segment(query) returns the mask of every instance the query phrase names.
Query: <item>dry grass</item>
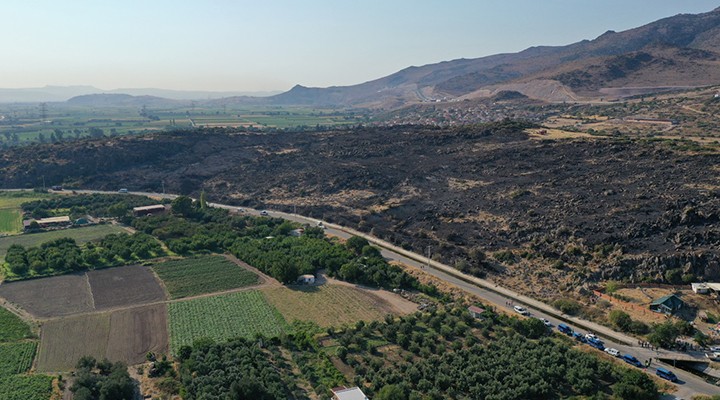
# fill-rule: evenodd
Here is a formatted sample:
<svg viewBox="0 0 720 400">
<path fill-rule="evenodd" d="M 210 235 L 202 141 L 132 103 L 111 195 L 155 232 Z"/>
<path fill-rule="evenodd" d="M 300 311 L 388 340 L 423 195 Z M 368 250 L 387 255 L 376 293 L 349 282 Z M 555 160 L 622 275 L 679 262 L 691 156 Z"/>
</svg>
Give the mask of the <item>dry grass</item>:
<svg viewBox="0 0 720 400">
<path fill-rule="evenodd" d="M 360 320 L 367 321 L 382 319 L 385 315 L 398 313 L 392 304 L 369 291 L 345 285 L 325 285 L 321 286 L 305 286 L 293 288 L 281 287 L 266 288 L 262 290 L 269 302 L 278 309 L 289 323 L 295 320 L 306 321 L 312 321 L 323 327 L 336 326 L 347 324 L 353 324 Z"/>
</svg>

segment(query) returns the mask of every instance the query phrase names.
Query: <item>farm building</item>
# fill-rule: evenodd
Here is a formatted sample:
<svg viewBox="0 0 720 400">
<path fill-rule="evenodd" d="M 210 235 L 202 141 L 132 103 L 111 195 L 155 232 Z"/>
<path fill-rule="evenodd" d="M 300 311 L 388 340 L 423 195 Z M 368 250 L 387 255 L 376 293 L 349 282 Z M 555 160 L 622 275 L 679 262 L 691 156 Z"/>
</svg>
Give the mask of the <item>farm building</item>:
<svg viewBox="0 0 720 400">
<path fill-rule="evenodd" d="M 44 218 L 35 220 L 32 219 L 23 221 L 23 226 L 25 230 L 31 229 L 33 222 L 36 222 L 40 228 L 59 227 L 70 225 L 71 221 L 69 216 L 61 216 L 57 217 Z"/>
<path fill-rule="evenodd" d="M 314 284 L 315 282 L 315 276 L 311 274 L 306 274 L 299 277 L 298 276 L 297 282 L 303 284 Z"/>
<path fill-rule="evenodd" d="M 331 398 L 334 400 L 369 400 L 369 398 L 362 392 L 360 388 L 356 387 L 350 388 L 342 387 L 332 388 L 333 397 Z"/>
<path fill-rule="evenodd" d="M 710 288 L 709 287 L 706 283 L 692 283 L 691 285 L 693 292 L 697 293 L 698 294 L 705 294 L 709 293 Z"/>
<path fill-rule="evenodd" d="M 159 205 L 155 205 L 136 207 L 133 208 L 133 216 L 144 216 L 160 214 L 165 213 L 167 210 L 166 206 L 161 204 L 157 204 Z"/>
<path fill-rule="evenodd" d="M 650 305 L 650 310 L 667 314 L 672 314 L 684 307 L 684 302 L 676 295 L 675 294 L 664 296 L 653 301 Z"/>
<path fill-rule="evenodd" d="M 468 310 L 473 317 L 478 319 L 482 319 L 481 313 L 482 314 L 485 310 L 484 309 L 476 306 L 471 306 L 467 308 L 469 309 Z"/>
</svg>

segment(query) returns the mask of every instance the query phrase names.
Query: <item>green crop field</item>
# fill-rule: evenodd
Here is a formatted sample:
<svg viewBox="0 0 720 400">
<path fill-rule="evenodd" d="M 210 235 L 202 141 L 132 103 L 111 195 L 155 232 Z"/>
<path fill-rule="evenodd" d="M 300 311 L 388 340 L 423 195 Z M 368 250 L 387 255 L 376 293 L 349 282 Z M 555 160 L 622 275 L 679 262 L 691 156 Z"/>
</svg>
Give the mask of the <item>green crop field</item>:
<svg viewBox="0 0 720 400">
<path fill-rule="evenodd" d="M 17 316 L 4 308 L 0 307 L 0 342 L 7 342 L 20 340 L 31 336 L 31 331 L 29 326 Z"/>
<path fill-rule="evenodd" d="M 242 287 L 254 285 L 259 282 L 258 276 L 254 273 L 245 269 L 231 261 L 221 256 L 204 256 L 170 261 L 155 265 L 153 269 L 162 280 L 172 299 L 192 296 L 200 294 L 211 293 Z"/>
<path fill-rule="evenodd" d="M 23 373 L 29 370 L 32 363 L 37 345 L 37 342 L 18 342 L 14 343 L 6 343 L 0 344 L 0 376 L 6 376 Z"/>
<path fill-rule="evenodd" d="M 128 233 L 125 230 L 115 225 L 108 225 L 97 225 L 84 227 L 45 232 L 30 234 L 25 234 L 0 238 L 0 258 L 4 258 L 8 248 L 13 244 L 18 244 L 27 247 L 34 247 L 46 242 L 65 237 L 73 238 L 79 243 L 83 243 L 92 240 L 102 238 L 110 234 L 117 233 Z"/>
<path fill-rule="evenodd" d="M 45 194 L 28 191 L 0 192 L 0 233 L 11 234 L 15 234 L 21 232 L 22 228 L 22 213 L 20 207 L 21 204 L 27 202 L 51 196 L 49 194 Z"/>
<path fill-rule="evenodd" d="M 11 375 L 13 376 L 0 377 L 0 399 L 7 400 L 48 400 L 52 393 L 52 377 L 45 375 Z"/>
<path fill-rule="evenodd" d="M 218 341 L 225 341 L 236 337 L 253 338 L 257 333 L 269 337 L 275 337 L 286 331 L 288 325 L 278 311 L 271 306 L 259 291 L 251 290 L 170 303 L 168 308 L 170 332 L 170 348 L 175 353 L 182 345 L 191 345 L 195 340 L 206 337 Z"/>
<path fill-rule="evenodd" d="M 0 232 L 5 233 L 18 233 L 22 228 L 22 217 L 20 211 L 15 209 L 0 209 Z"/>
</svg>

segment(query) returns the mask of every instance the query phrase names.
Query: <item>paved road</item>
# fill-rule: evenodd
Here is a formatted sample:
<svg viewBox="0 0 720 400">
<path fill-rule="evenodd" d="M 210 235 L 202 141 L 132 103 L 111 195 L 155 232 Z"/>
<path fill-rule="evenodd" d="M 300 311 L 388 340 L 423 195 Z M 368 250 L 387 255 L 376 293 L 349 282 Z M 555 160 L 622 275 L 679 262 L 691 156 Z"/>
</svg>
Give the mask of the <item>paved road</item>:
<svg viewBox="0 0 720 400">
<path fill-rule="evenodd" d="M 382 240 L 352 229 L 323 221 L 327 233 L 344 238 L 360 236 L 379 246 L 384 257 L 414 267 L 421 268 L 426 272 L 471 294 L 478 296 L 491 306 L 513 312 L 513 305 L 524 305 L 533 317 L 547 319 L 555 327 L 560 323 L 566 323 L 576 330 L 583 330 L 594 333 L 602 338 L 606 347 L 616 348 L 623 354 L 632 354 L 643 362 L 652 358 L 651 366 L 646 370 L 653 375 L 659 363 L 656 358 L 688 357 L 688 353 L 679 353 L 665 350 L 655 351 L 638 346 L 637 339 L 593 322 L 563 314 L 549 305 L 515 292 L 490 281 L 464 274 L 451 267 L 403 249 Z M 690 373 L 674 368 L 673 370 L 680 380 L 674 398 L 688 399 L 697 394 L 720 394 L 720 388 L 710 384 Z M 270 217 L 278 217 L 305 224 L 316 225 L 322 221 L 300 215 L 274 211 L 268 211 Z M 208 202 L 209 206 L 244 212 L 251 215 L 260 215 L 260 210 Z M 172 199 L 178 195 L 141 192 L 130 192 L 133 194 Z M 116 193 L 103 191 L 85 190 L 76 190 L 77 193 Z M 698 359 L 702 359 L 702 353 L 695 353 L 690 355 Z M 671 364 L 663 366 L 667 368 L 672 368 Z"/>
</svg>

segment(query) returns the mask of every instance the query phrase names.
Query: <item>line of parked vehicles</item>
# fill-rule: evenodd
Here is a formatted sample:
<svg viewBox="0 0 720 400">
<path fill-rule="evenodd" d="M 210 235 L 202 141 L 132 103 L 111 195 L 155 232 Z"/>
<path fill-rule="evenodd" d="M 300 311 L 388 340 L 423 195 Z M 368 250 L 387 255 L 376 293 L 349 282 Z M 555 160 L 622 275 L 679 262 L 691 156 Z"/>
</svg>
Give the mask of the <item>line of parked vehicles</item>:
<svg viewBox="0 0 720 400">
<path fill-rule="evenodd" d="M 620 351 L 612 347 L 606 348 L 602 340 L 593 333 L 587 333 L 585 334 L 575 331 L 569 326 L 563 323 L 557 325 L 557 330 L 569 336 L 582 343 L 585 343 L 614 357 L 620 358 L 625 362 L 639 368 L 645 368 L 646 366 L 634 356 L 630 354 L 625 354 L 621 355 Z M 656 367 L 656 375 L 672 382 L 677 382 L 677 377 L 673 372 L 661 367 Z"/>
</svg>

